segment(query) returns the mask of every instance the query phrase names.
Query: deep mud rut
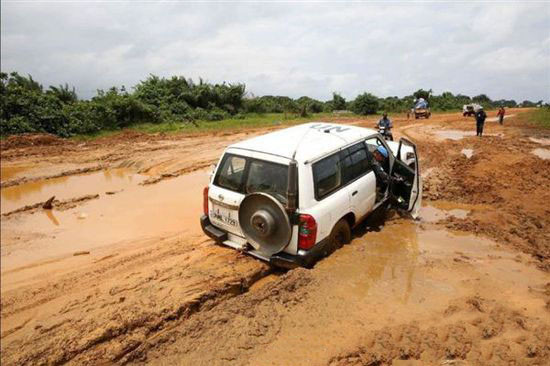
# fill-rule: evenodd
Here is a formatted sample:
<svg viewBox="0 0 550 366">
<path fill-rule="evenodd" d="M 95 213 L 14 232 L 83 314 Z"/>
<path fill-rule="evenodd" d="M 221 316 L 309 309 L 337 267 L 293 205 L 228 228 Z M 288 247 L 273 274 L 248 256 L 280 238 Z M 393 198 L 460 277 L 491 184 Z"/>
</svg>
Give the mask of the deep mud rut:
<svg viewBox="0 0 550 366">
<path fill-rule="evenodd" d="M 353 242 L 307 270 L 278 271 L 261 262 L 230 249 L 216 246 L 201 233 L 198 222 L 208 170 L 227 144 L 268 129 L 251 130 L 189 136 L 126 134 L 85 143 L 69 142 L 46 136 L 19 137 L 2 141 L 1 296 L 1 361 L 2 365 L 149 363 L 153 364 L 210 365 L 546 365 L 550 356 L 550 261 L 549 210 L 550 160 L 544 160 L 550 134 L 530 127 L 519 110 L 502 125 L 488 121 L 482 140 L 468 134 L 474 129 L 474 120 L 455 114 L 439 114 L 428 120 L 395 119 L 397 136 L 405 135 L 419 144 L 424 182 L 424 207 L 419 222 L 403 218 L 394 212 L 378 213 L 355 230 Z M 373 118 L 343 121 L 369 127 L 375 123 Z M 40 203 L 55 195 L 54 210 L 43 210 Z"/>
</svg>

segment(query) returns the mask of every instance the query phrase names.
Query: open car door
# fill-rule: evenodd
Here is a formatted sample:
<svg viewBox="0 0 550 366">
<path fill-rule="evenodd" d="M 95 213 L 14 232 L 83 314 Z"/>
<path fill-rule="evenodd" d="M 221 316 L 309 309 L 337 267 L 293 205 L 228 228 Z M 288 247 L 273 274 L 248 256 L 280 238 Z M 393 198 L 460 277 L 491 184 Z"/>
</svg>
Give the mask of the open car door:
<svg viewBox="0 0 550 366">
<path fill-rule="evenodd" d="M 390 187 L 392 195 L 395 197 L 394 203 L 400 209 L 405 210 L 410 213 L 413 218 L 417 218 L 421 207 L 422 189 L 422 181 L 420 176 L 417 149 L 415 144 L 406 138 L 401 138 L 399 142 L 399 146 L 391 171 L 391 177 L 396 178 Z"/>
</svg>

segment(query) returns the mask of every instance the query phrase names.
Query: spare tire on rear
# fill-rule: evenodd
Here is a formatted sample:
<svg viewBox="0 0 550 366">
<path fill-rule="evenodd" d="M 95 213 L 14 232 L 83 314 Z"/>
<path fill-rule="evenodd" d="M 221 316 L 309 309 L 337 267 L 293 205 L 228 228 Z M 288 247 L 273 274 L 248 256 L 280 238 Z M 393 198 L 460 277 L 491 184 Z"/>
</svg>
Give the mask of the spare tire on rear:
<svg viewBox="0 0 550 366">
<path fill-rule="evenodd" d="M 265 193 L 258 192 L 247 195 L 240 204 L 239 213 L 239 221 L 241 229 L 247 240 L 258 252 L 268 257 L 283 250 L 289 244 L 292 234 L 292 230 L 289 218 L 283 205 L 277 199 L 270 195 Z"/>
</svg>

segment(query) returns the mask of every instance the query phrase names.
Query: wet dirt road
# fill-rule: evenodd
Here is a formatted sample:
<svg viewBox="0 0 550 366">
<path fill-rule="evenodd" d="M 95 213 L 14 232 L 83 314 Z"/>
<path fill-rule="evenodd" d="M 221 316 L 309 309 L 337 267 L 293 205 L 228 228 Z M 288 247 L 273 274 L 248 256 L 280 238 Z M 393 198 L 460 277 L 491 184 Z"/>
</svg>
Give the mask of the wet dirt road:
<svg viewBox="0 0 550 366">
<path fill-rule="evenodd" d="M 143 135 L 132 133 L 86 143 L 68 142 L 41 136 L 2 141 L 1 300 L 1 362 L 5 365 L 147 363 L 158 364 L 281 365 L 304 364 L 333 365 L 390 365 L 411 360 L 426 364 L 544 365 L 550 355 L 550 299 L 548 207 L 549 161 L 535 152 L 526 156 L 522 151 L 547 150 L 548 133 L 528 127 L 520 110 L 505 121 L 505 126 L 487 122 L 484 140 L 469 135 L 474 122 L 457 114 L 440 114 L 427 121 L 396 118 L 397 136 L 405 135 L 417 142 L 421 153 L 426 203 L 419 221 L 410 221 L 393 213 L 376 215 L 356 230 L 353 242 L 317 264 L 313 270 L 276 271 L 260 261 L 214 244 L 201 233 L 198 221 L 209 168 L 226 145 L 267 129 L 192 136 Z M 54 195 L 54 210 L 34 207 Z M 343 121 L 371 127 L 375 119 Z M 527 171 L 529 180 L 517 175 L 517 170 Z"/>
</svg>

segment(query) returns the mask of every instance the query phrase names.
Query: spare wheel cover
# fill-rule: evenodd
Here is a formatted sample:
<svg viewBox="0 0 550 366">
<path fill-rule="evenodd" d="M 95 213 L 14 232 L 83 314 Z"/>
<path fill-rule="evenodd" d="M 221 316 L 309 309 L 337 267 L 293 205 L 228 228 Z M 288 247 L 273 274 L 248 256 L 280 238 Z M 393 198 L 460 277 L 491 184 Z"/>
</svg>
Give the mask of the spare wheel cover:
<svg viewBox="0 0 550 366">
<path fill-rule="evenodd" d="M 264 255 L 268 257 L 283 250 L 287 246 L 290 241 L 292 232 L 290 222 L 284 206 L 275 198 L 268 194 L 259 192 L 247 195 L 240 204 L 239 213 L 239 221 L 241 229 L 247 240 L 253 247 Z"/>
</svg>

